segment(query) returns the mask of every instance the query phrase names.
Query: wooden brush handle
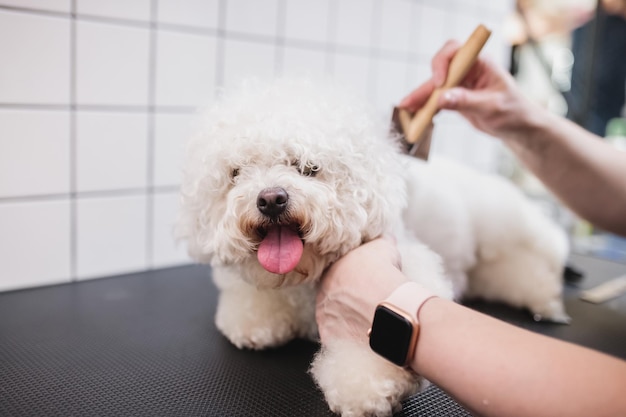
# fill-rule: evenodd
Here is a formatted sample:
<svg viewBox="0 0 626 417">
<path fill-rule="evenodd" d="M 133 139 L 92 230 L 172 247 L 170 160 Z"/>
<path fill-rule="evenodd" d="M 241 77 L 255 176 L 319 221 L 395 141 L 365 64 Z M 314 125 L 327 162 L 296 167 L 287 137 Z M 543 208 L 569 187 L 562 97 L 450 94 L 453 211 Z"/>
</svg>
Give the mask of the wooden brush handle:
<svg viewBox="0 0 626 417">
<path fill-rule="evenodd" d="M 450 62 L 447 77 L 442 87 L 436 88 L 426 103 L 411 120 L 408 131 L 406 134 L 406 140 L 412 144 L 417 141 L 429 125 L 437 112 L 437 104 L 440 94 L 444 91 L 458 85 L 463 79 L 476 60 L 479 54 L 489 37 L 491 33 L 482 23 L 474 31 L 463 46 L 460 47 Z"/>
</svg>

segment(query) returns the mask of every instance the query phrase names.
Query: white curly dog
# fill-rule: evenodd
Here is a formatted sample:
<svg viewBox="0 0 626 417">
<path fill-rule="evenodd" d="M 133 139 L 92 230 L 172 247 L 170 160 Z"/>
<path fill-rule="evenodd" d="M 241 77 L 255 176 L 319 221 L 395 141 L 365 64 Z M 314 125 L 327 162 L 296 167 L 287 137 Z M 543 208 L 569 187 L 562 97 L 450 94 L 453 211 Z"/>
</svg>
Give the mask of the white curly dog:
<svg viewBox="0 0 626 417">
<path fill-rule="evenodd" d="M 561 298 L 563 268 L 568 249 L 565 235 L 505 180 L 480 174 L 458 165 L 436 160 L 427 163 L 401 155 L 388 130 L 361 102 L 333 87 L 300 80 L 280 80 L 268 83 L 248 82 L 221 98 L 207 112 L 199 132 L 190 142 L 182 189 L 182 205 L 179 229 L 194 260 L 211 264 L 215 283 L 220 290 L 216 319 L 217 328 L 238 348 L 260 349 L 280 345 L 299 337 L 317 339 L 317 331 L 314 315 L 316 286 L 325 268 L 353 248 L 384 234 L 395 234 L 402 255 L 403 273 L 446 298 L 479 297 L 525 308 L 540 317 L 557 321 L 567 321 Z M 345 416 L 386 416 L 399 408 L 401 400 L 426 386 L 424 379 L 381 358 L 364 345 L 337 340 L 324 345 L 312 364 L 311 372 L 332 410 Z"/>
</svg>

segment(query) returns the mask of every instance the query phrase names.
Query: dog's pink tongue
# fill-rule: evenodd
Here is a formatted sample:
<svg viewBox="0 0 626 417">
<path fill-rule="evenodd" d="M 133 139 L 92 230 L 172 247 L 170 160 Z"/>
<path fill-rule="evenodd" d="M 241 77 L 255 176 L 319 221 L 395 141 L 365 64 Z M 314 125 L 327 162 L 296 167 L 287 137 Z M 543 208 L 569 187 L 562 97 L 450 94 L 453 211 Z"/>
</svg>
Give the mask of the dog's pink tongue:
<svg viewBox="0 0 626 417">
<path fill-rule="evenodd" d="M 276 226 L 269 229 L 267 235 L 260 244 L 257 255 L 258 261 L 267 271 L 277 274 L 284 274 L 289 272 L 295 268 L 300 260 L 303 252 L 303 244 L 298 234 L 294 231 L 287 227 Z"/>
</svg>

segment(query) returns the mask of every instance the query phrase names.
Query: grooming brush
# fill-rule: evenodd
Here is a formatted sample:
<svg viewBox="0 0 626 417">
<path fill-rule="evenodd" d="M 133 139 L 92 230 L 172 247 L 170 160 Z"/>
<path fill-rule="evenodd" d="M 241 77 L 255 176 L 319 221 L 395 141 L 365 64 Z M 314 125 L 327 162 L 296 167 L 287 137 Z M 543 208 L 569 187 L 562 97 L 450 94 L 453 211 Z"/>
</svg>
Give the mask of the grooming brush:
<svg viewBox="0 0 626 417">
<path fill-rule="evenodd" d="M 407 110 L 395 107 L 393 112 L 392 119 L 392 124 L 400 135 L 406 152 L 410 155 L 426 160 L 428 158 L 434 125 L 432 121 L 438 111 L 437 104 L 440 94 L 453 87 L 458 86 L 474 63 L 483 47 L 487 41 L 491 33 L 484 25 L 479 25 L 456 53 L 450 63 L 446 80 L 442 86 L 435 89 L 423 107 L 414 115 L 410 114 Z"/>
</svg>

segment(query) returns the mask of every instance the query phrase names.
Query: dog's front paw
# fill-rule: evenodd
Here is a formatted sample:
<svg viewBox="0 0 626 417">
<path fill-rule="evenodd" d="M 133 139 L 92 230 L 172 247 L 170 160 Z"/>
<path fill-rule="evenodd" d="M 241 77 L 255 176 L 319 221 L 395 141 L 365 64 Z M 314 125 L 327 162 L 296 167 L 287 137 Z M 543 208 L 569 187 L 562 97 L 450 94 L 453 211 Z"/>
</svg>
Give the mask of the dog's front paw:
<svg viewBox="0 0 626 417">
<path fill-rule="evenodd" d="M 344 341 L 340 341 L 324 347 L 316 356 L 312 364 L 311 372 L 316 382 L 323 392 L 331 410 L 345 417 L 388 417 L 400 409 L 402 400 L 425 388 L 429 384 L 426 380 L 402 368 L 396 366 L 372 352 L 368 346 Z"/>
<path fill-rule="evenodd" d="M 259 317 L 252 317 L 246 314 L 218 314 L 216 317 L 216 324 L 219 330 L 236 346 L 241 349 L 244 348 L 259 350 L 284 344 L 295 337 L 295 332 L 293 324 L 288 320 L 278 321 L 263 319 Z"/>
<path fill-rule="evenodd" d="M 311 319 L 307 321 L 302 318 L 300 312 L 281 295 L 280 291 L 225 291 L 221 293 L 216 314 L 216 324 L 219 330 L 238 348 L 246 348 L 258 350 L 281 345 L 299 336 L 305 336 L 313 332 L 306 323 L 315 321 Z"/>
</svg>

